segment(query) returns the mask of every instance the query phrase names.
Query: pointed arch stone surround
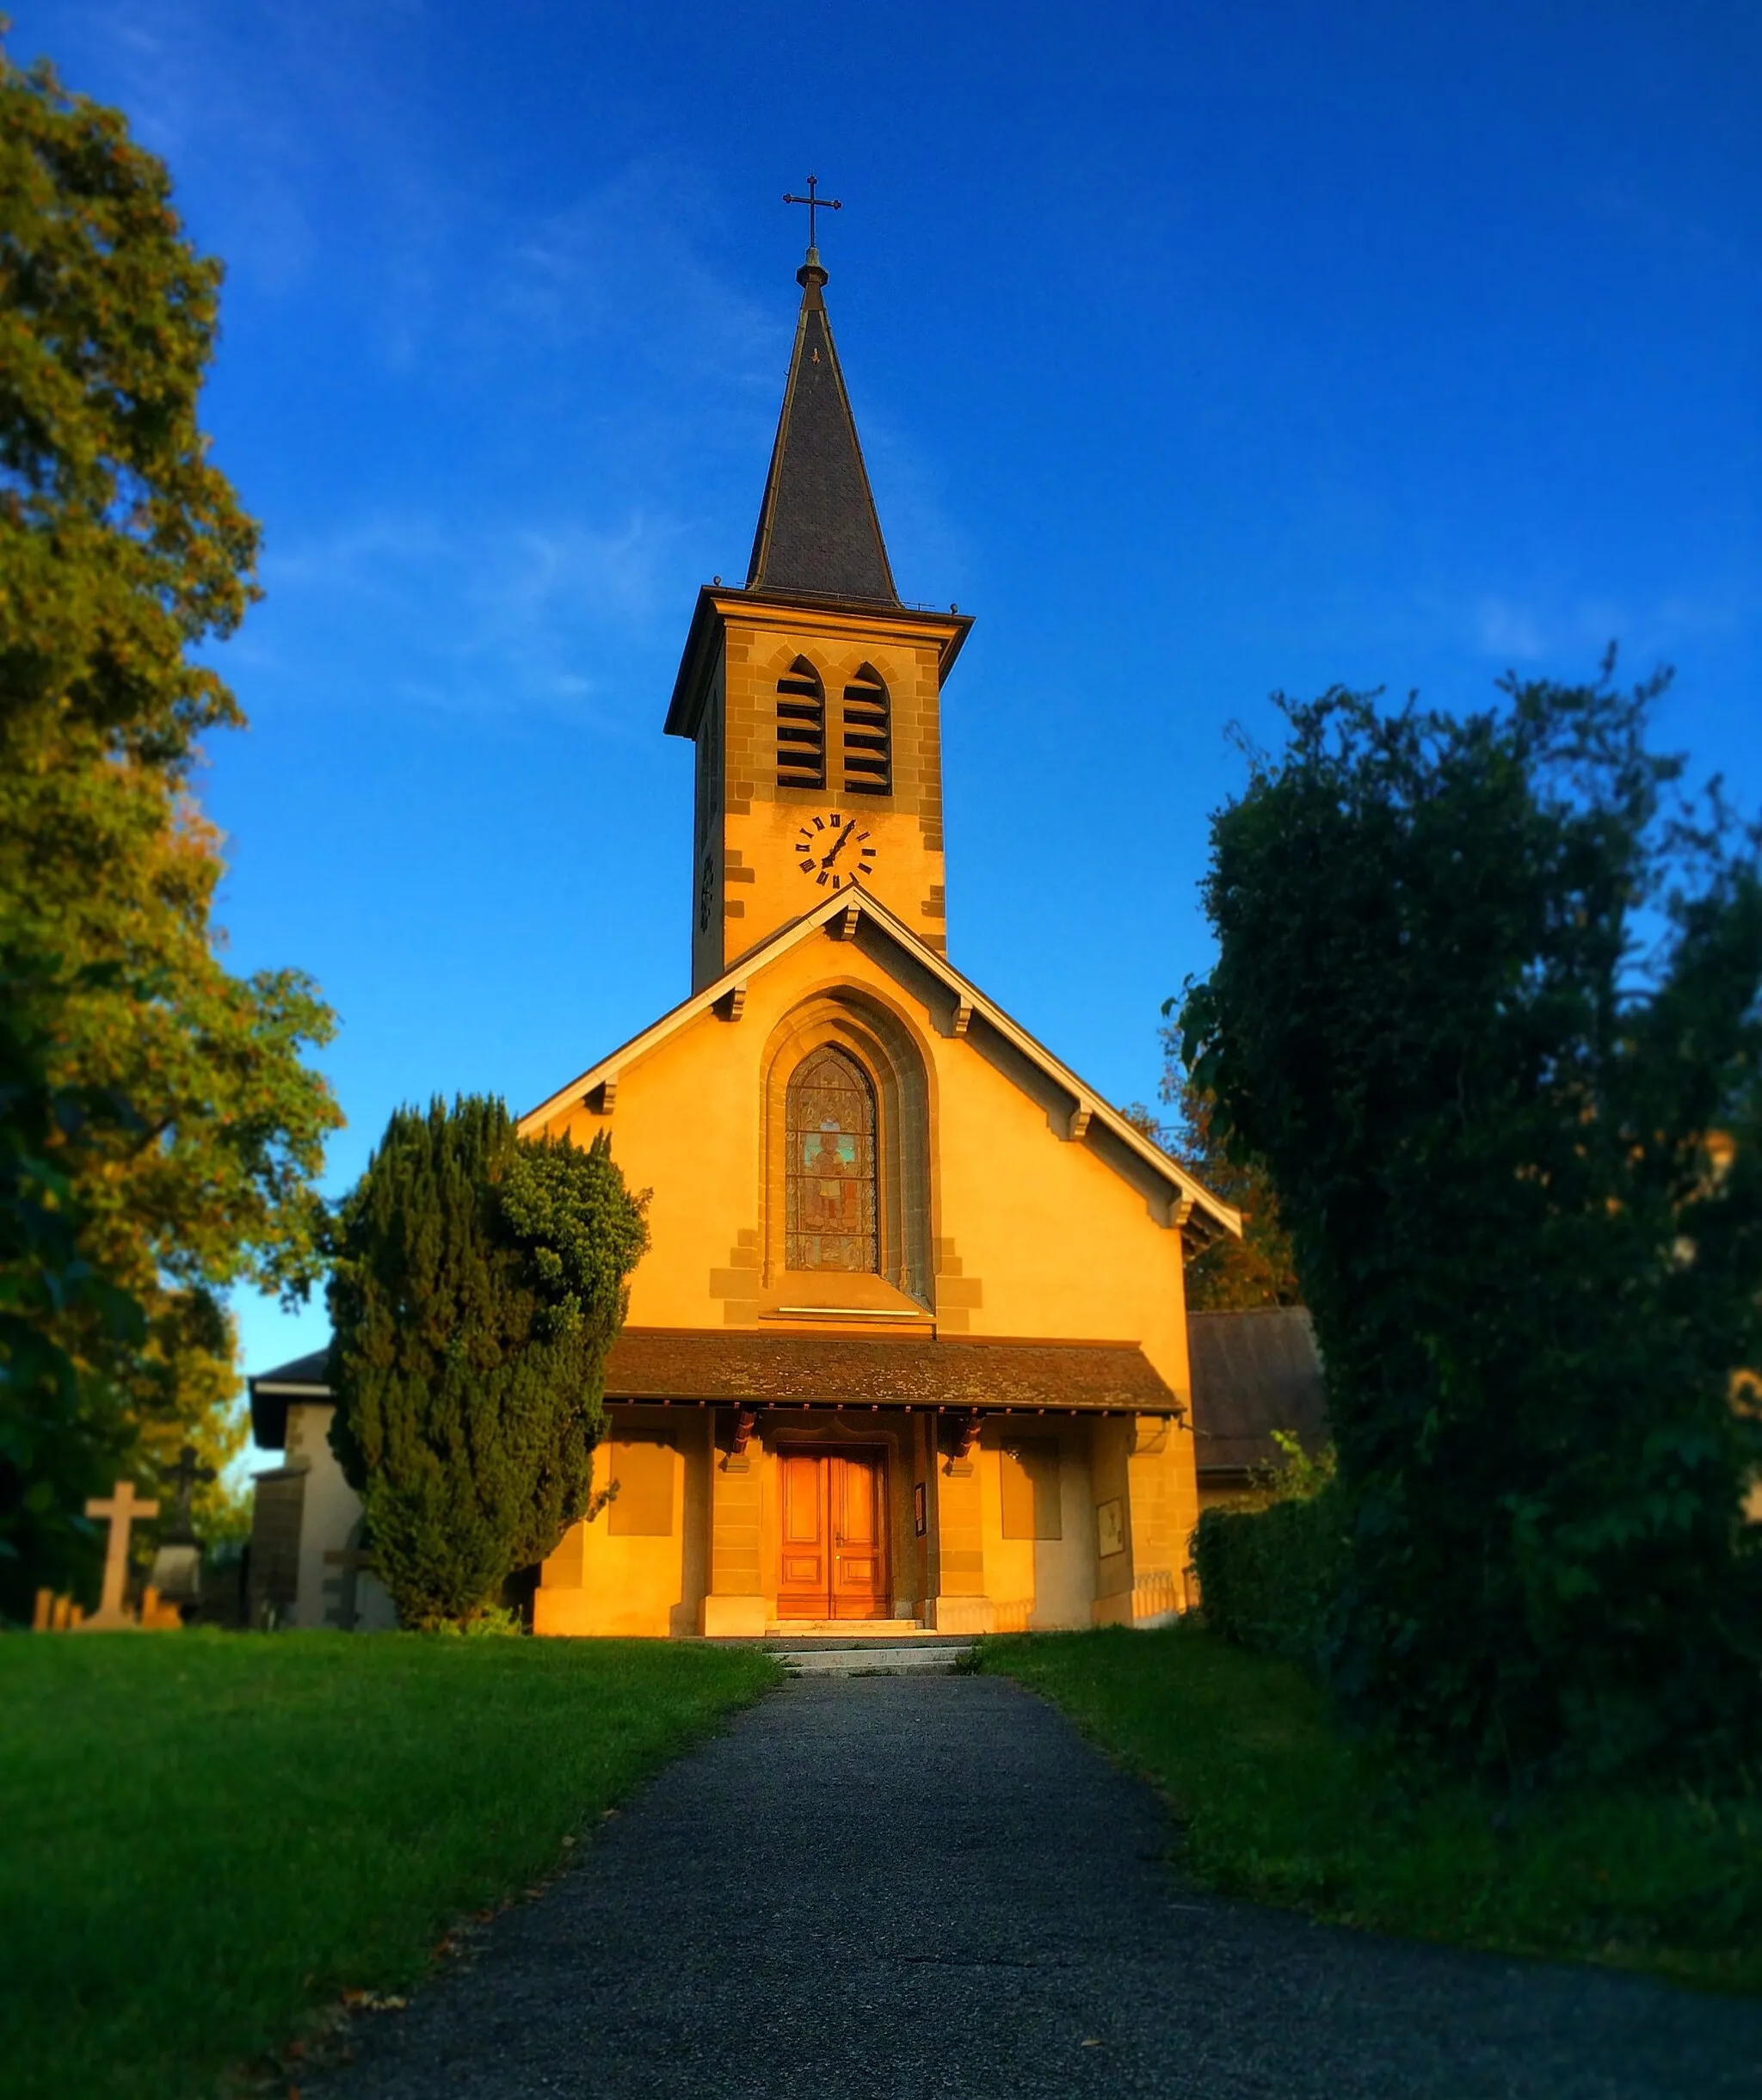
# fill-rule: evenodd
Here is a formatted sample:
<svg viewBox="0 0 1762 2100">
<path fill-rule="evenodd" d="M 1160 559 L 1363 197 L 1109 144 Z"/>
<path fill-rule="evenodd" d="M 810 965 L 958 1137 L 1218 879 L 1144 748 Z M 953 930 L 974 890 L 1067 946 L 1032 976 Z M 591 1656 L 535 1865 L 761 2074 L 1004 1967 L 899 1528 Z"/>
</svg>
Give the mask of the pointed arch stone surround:
<svg viewBox="0 0 1762 2100">
<path fill-rule="evenodd" d="M 876 1310 L 933 1309 L 933 1069 L 906 1019 L 872 995 L 847 984 L 835 984 L 798 1002 L 773 1032 L 763 1055 L 760 1313 L 780 1313 L 786 1305 L 855 1303 Z M 872 1087 L 876 1101 L 877 1261 L 872 1274 L 789 1268 L 786 1192 L 789 1082 L 816 1051 L 835 1046 L 856 1063 Z"/>
</svg>

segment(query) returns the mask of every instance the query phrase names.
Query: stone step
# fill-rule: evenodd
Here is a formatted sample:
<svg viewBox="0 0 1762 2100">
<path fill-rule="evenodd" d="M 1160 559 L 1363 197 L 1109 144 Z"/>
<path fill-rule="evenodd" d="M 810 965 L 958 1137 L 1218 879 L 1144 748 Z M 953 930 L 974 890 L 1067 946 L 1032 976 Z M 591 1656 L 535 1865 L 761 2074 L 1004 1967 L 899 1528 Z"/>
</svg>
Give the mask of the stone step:
<svg viewBox="0 0 1762 2100">
<path fill-rule="evenodd" d="M 953 1673 L 972 1653 L 972 1642 L 921 1641 L 906 1645 L 859 1642 L 845 1647 L 773 1650 L 792 1676 L 815 1677 L 917 1673 Z"/>
</svg>

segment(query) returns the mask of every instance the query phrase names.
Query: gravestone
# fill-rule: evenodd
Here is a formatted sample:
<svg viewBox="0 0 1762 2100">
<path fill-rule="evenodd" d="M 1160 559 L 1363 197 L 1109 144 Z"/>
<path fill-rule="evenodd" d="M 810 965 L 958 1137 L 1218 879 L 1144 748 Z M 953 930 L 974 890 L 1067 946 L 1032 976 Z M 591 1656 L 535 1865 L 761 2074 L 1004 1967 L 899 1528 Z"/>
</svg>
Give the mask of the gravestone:
<svg viewBox="0 0 1762 2100">
<path fill-rule="evenodd" d="M 194 1528 L 191 1502 L 195 1487 L 216 1479 L 216 1469 L 198 1463 L 194 1445 L 185 1443 L 175 1464 L 157 1469 L 173 1493 L 174 1512 L 169 1524 L 162 1530 L 151 1576 L 151 1585 L 168 1605 L 196 1607 L 200 1602 L 201 1548 Z"/>
<path fill-rule="evenodd" d="M 328 1551 L 323 1555 L 323 1566 L 338 1571 L 334 1576 L 326 1574 L 322 1586 L 327 1599 L 326 1623 L 341 1630 L 355 1631 L 359 1618 L 359 1578 L 361 1573 L 374 1572 L 375 1563 L 372 1549 L 354 1549 Z"/>
</svg>

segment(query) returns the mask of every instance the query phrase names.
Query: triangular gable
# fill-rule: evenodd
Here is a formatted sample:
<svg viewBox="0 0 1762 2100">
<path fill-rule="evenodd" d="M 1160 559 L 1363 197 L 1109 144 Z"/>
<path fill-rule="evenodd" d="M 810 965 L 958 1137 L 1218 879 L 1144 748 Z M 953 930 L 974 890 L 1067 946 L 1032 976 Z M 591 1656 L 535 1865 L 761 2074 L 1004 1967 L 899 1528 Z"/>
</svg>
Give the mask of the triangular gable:
<svg viewBox="0 0 1762 2100">
<path fill-rule="evenodd" d="M 520 1118 L 521 1134 L 537 1135 L 597 1089 L 616 1087 L 619 1072 L 724 1002 L 742 1001 L 751 979 L 837 921 L 847 939 L 866 921 L 954 996 L 957 1033 L 968 1034 L 976 1024 L 991 1031 L 1071 1099 L 1070 1136 L 1080 1140 L 1095 1124 L 1155 1173 L 1169 1190 L 1177 1223 L 1241 1236 L 1241 1214 L 1217 1197 L 1138 1130 L 1019 1024 L 865 891 L 852 885 L 784 927 L 735 960 L 728 970 Z"/>
</svg>

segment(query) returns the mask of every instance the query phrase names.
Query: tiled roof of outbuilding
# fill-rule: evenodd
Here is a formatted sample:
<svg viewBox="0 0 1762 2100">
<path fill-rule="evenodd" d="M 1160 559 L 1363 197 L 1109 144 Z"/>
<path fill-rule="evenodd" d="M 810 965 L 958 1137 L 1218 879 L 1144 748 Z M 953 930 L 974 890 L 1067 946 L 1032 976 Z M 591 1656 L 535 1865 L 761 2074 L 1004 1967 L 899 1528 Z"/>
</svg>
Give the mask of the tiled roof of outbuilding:
<svg viewBox="0 0 1762 2100">
<path fill-rule="evenodd" d="M 246 1380 L 250 1403 L 254 1441 L 262 1449 L 284 1449 L 287 1409 L 291 1401 L 302 1398 L 321 1400 L 329 1395 L 328 1346 Z"/>
<path fill-rule="evenodd" d="M 1198 1312 L 1189 1315 L 1188 1332 L 1198 1473 L 1236 1473 L 1277 1462 L 1280 1455 L 1272 1436 L 1275 1429 L 1296 1435 L 1304 1450 L 1314 1452 L 1328 1440 L 1325 1382 L 1309 1311 L 1301 1308 L 1275 1308 L 1230 1312 Z"/>
</svg>

